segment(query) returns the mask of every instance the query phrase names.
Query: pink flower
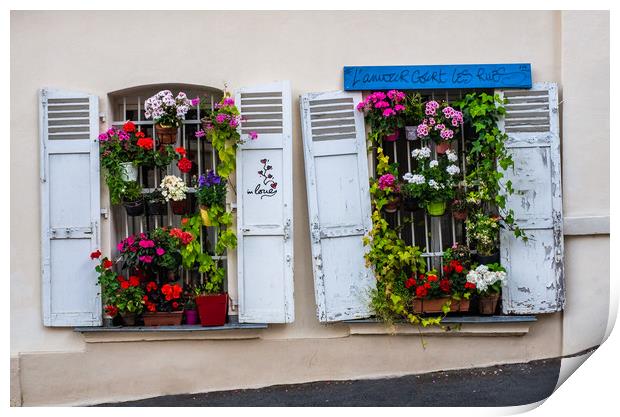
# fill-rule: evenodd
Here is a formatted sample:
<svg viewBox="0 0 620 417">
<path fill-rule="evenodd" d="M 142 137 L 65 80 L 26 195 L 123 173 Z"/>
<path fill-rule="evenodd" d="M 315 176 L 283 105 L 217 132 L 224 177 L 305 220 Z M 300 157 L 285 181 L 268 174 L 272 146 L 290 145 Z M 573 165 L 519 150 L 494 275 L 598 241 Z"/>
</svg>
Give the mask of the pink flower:
<svg viewBox="0 0 620 417">
<path fill-rule="evenodd" d="M 196 99 L 191 99 L 191 105 L 195 107 L 196 106 L 200 103 L 200 98 L 198 97 L 194 98 Z"/>
<path fill-rule="evenodd" d="M 443 129 L 440 133 L 441 138 L 446 139 L 452 139 L 454 135 L 454 133 L 451 129 L 445 128 L 447 129 Z"/>
<path fill-rule="evenodd" d="M 438 124 L 437 123 L 434 127 L 434 130 L 441 130 L 445 129 L 445 125 L 442 123 Z"/>
<path fill-rule="evenodd" d="M 163 248 L 159 247 L 157 248 L 156 249 L 156 254 L 159 256 L 161 256 L 165 254 L 166 252 Z"/>
<path fill-rule="evenodd" d="M 394 185 L 395 178 L 393 174 L 388 173 L 383 175 L 379 178 L 379 187 L 382 191 L 386 188 L 391 187 Z"/>
<path fill-rule="evenodd" d="M 445 108 L 442 111 L 445 117 L 450 118 L 451 118 L 454 113 L 454 109 L 451 107 L 449 106 Z"/>
<path fill-rule="evenodd" d="M 146 263 L 152 263 L 153 259 L 153 257 L 152 256 L 142 255 L 144 256 L 139 256 L 139 261 Z"/>
<path fill-rule="evenodd" d="M 367 101 L 363 101 L 359 103 L 356 108 L 357 108 L 358 111 L 363 111 L 365 110 L 366 102 Z"/>
<path fill-rule="evenodd" d="M 428 136 L 429 132 L 428 129 L 428 125 L 424 124 L 421 124 L 417 126 L 416 132 L 418 136 L 423 137 Z"/>
<path fill-rule="evenodd" d="M 256 131 L 250 131 L 248 134 L 251 140 L 256 140 L 258 137 L 258 135 Z"/>
<path fill-rule="evenodd" d="M 430 117 L 428 123 L 431 126 L 435 125 L 436 122 L 434 118 L 432 117 Z"/>
<path fill-rule="evenodd" d="M 230 118 L 230 116 L 226 114 L 222 113 L 218 113 L 216 117 L 216 122 L 221 124 L 222 123 L 223 123 Z"/>
<path fill-rule="evenodd" d="M 122 253 L 124 246 L 123 242 L 121 242 L 117 244 L 117 249 L 120 253 L 121 251 Z"/>
<path fill-rule="evenodd" d="M 389 108 L 386 108 L 383 112 L 383 117 L 389 117 L 396 114 L 396 113 L 393 109 Z"/>
<path fill-rule="evenodd" d="M 394 110 L 397 112 L 403 111 L 405 110 L 405 106 L 404 106 L 400 104 L 397 104 L 394 106 Z"/>
<path fill-rule="evenodd" d="M 459 121 L 455 118 L 453 118 L 451 122 L 452 126 L 454 127 L 458 127 L 459 125 Z"/>
<path fill-rule="evenodd" d="M 233 118 L 232 117 L 229 123 L 229 125 L 231 128 L 235 128 L 237 127 L 239 122 L 238 121 L 237 119 Z"/>
<path fill-rule="evenodd" d="M 150 240 L 142 240 L 139 242 L 139 246 L 143 248 L 151 248 L 155 246 L 155 245 L 154 241 Z"/>
<path fill-rule="evenodd" d="M 196 138 L 200 138 L 205 136 L 206 135 L 204 131 L 201 129 L 200 129 L 196 131 L 195 136 Z"/>
<path fill-rule="evenodd" d="M 101 133 L 98 137 L 99 141 L 106 141 L 108 140 L 108 136 L 107 133 Z"/>
<path fill-rule="evenodd" d="M 372 101 L 380 101 L 385 99 L 386 98 L 386 94 L 382 92 L 379 91 L 374 93 L 369 96 L 370 97 L 374 100 Z"/>
<path fill-rule="evenodd" d="M 131 246 L 132 245 L 135 243 L 135 239 L 134 236 L 129 236 L 126 240 L 127 244 Z"/>
<path fill-rule="evenodd" d="M 374 107 L 377 108 L 377 109 L 390 107 L 390 104 L 388 102 L 384 101 L 379 101 L 375 103 Z"/>
<path fill-rule="evenodd" d="M 234 104 L 234 99 L 231 97 L 226 97 L 223 102 L 223 106 L 233 106 Z"/>
</svg>

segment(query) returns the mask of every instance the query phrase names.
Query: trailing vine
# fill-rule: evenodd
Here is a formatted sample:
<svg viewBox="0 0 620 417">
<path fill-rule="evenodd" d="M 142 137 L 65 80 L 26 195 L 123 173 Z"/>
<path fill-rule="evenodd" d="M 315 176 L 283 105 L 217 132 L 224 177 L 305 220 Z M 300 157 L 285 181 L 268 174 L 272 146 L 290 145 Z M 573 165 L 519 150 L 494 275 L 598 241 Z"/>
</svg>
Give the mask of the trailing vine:
<svg viewBox="0 0 620 417">
<path fill-rule="evenodd" d="M 497 94 L 491 95 L 483 92 L 468 94 L 454 105 L 463 111 L 464 119 L 473 127 L 476 137 L 471 141 L 471 145 L 467 155 L 468 173 L 465 179 L 468 189 L 466 199 L 470 206 L 479 214 L 484 213 L 485 205 L 488 212 L 493 204 L 498 208 L 500 216 L 505 226 L 512 231 L 517 238 L 528 239 L 525 233 L 516 224 L 514 220 L 514 213 L 512 209 L 506 209 L 506 196 L 514 193 L 511 181 L 506 181 L 502 187 L 501 179 L 505 176 L 498 168 L 499 166 L 504 171 L 515 165 L 511 156 L 507 151 L 505 144 L 508 136 L 498 128 L 497 122 L 505 115 L 505 101 Z"/>
<path fill-rule="evenodd" d="M 418 246 L 408 246 L 390 226 L 381 213 L 383 206 L 388 203 L 389 195 L 380 188 L 377 179 L 371 179 L 370 192 L 373 209 L 372 217 L 373 227 L 363 241 L 365 246 L 369 246 L 369 251 L 365 254 L 366 265 L 373 268 L 377 282 L 376 288 L 371 295 L 371 302 L 377 316 L 386 322 L 390 323 L 396 320 L 405 319 L 414 324 L 420 324 L 427 326 L 432 324 L 439 325 L 442 319 L 450 310 L 450 300 L 442 308 L 444 315 L 435 317 L 423 317 L 413 312 L 412 305 L 413 298 L 410 292 L 405 286 L 405 282 L 409 276 L 416 276 L 421 272 L 425 272 L 426 264 L 421 251 Z M 383 154 L 383 148 L 377 148 L 378 155 L 376 171 L 378 176 L 392 172 L 393 168 L 389 162 L 389 157 Z"/>
</svg>

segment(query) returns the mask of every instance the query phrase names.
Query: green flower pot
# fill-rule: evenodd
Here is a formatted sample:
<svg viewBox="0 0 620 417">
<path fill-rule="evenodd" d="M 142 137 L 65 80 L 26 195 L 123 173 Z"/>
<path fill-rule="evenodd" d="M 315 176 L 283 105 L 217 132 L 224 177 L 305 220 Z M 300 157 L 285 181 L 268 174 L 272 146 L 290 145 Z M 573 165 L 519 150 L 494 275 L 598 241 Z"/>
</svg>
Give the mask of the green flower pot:
<svg viewBox="0 0 620 417">
<path fill-rule="evenodd" d="M 441 216 L 445 213 L 446 207 L 446 203 L 445 201 L 442 201 L 438 202 L 432 202 L 427 205 L 427 212 L 432 216 Z"/>
</svg>

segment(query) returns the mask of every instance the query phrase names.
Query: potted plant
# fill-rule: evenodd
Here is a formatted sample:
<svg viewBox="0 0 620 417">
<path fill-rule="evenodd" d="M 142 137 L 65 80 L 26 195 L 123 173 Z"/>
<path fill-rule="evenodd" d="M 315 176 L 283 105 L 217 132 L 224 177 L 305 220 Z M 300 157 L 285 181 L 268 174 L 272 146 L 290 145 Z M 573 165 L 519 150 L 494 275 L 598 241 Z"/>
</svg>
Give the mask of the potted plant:
<svg viewBox="0 0 620 417">
<path fill-rule="evenodd" d="M 198 186 L 196 192 L 196 196 L 200 208 L 200 212 L 204 227 L 212 225 L 211 218 L 212 217 L 209 213 L 211 209 L 215 208 L 216 210 L 224 207 L 226 198 L 226 180 L 219 176 L 213 170 L 209 170 L 206 175 L 201 174 L 198 181 Z"/>
<path fill-rule="evenodd" d="M 145 116 L 148 119 L 152 118 L 155 123 L 155 128 L 160 144 L 174 144 L 177 139 L 178 128 L 192 105 L 192 103 L 183 92 L 179 92 L 175 98 L 170 90 L 163 90 L 148 99 L 144 102 Z"/>
<path fill-rule="evenodd" d="M 415 159 L 417 163 L 417 169 L 412 173 L 408 172 L 402 177 L 406 182 L 402 187 L 404 191 L 407 195 L 417 199 L 423 207 L 425 207 L 429 215 L 434 216 L 442 216 L 445 212 L 446 206 L 446 202 L 452 199 L 454 195 L 454 187 L 457 182 L 456 177 L 460 172 L 460 168 L 455 163 L 457 160 L 456 154 L 452 152 L 447 152 L 446 155 L 438 157 L 438 159 L 431 159 L 431 150 L 427 147 L 412 150 L 412 155 Z"/>
<path fill-rule="evenodd" d="M 400 201 L 400 186 L 397 181 L 396 177 L 393 173 L 389 172 L 379 177 L 377 182 L 379 190 L 383 192 L 385 198 L 383 208 L 387 213 L 393 213 L 397 211 L 399 207 Z M 395 166 L 393 169 L 396 170 Z"/>
<path fill-rule="evenodd" d="M 496 263 L 485 265 L 480 265 L 476 268 L 468 272 L 466 280 L 476 286 L 479 297 L 479 313 L 484 314 L 491 315 L 495 313 L 502 287 L 506 282 L 506 274 L 505 269 Z"/>
<path fill-rule="evenodd" d="M 371 127 L 370 140 L 377 143 L 381 140 L 392 142 L 398 139 L 399 135 L 399 129 L 405 126 L 401 115 L 405 110 L 405 103 L 406 97 L 405 93 L 395 90 L 391 90 L 386 93 L 380 91 L 371 93 L 361 102 L 357 106 L 358 111 L 364 112 L 366 119 Z"/>
<path fill-rule="evenodd" d="M 180 325 L 183 317 L 183 304 L 182 295 L 183 289 L 181 285 L 176 283 L 166 283 L 160 285 L 155 281 L 150 281 L 146 283 L 146 297 L 145 306 L 147 311 L 143 313 L 143 317 L 145 326 L 176 326 Z"/>
<path fill-rule="evenodd" d="M 122 276 L 117 274 L 112 268 L 113 262 L 106 257 L 101 258 L 101 252 L 98 250 L 90 254 L 90 258 L 99 262 L 95 269 L 98 274 L 98 285 L 100 286 L 102 302 L 104 306 L 104 314 L 110 319 L 117 315 L 120 315 L 125 325 L 130 326 L 135 324 L 136 315 L 142 312 L 144 305 L 143 297 L 144 293 L 140 285 L 140 279 L 133 275 L 126 279 Z"/>
<path fill-rule="evenodd" d="M 128 216 L 138 216 L 143 214 L 145 209 L 144 200 L 142 192 L 142 187 L 135 181 L 125 182 L 125 186 L 122 193 L 122 197 L 123 205 L 126 211 Z"/>
<path fill-rule="evenodd" d="M 417 92 L 412 94 L 407 94 L 406 96 L 405 109 L 402 114 L 403 122 L 405 129 L 405 135 L 407 140 L 412 141 L 418 140 L 417 131 L 417 127 L 422 121 L 424 117 L 424 107 L 422 103 L 421 95 Z"/>
<path fill-rule="evenodd" d="M 413 303 L 412 308 L 415 313 L 438 313 L 444 311 L 444 305 L 450 312 L 459 311 L 460 305 L 458 301 L 452 301 L 452 282 L 447 278 L 440 278 L 436 271 L 431 271 L 424 274 L 419 274 L 417 279 L 413 276 L 407 279 L 405 283 L 405 287 L 413 292 Z"/>
<path fill-rule="evenodd" d="M 189 209 L 188 200 L 186 195 L 188 188 L 182 178 L 172 175 L 167 175 L 162 180 L 160 186 L 162 195 L 165 201 L 170 203 L 173 213 L 177 215 L 183 215 L 188 213 Z"/>
<path fill-rule="evenodd" d="M 419 200 L 416 194 L 412 191 L 411 187 L 407 187 L 405 183 L 404 185 L 400 187 L 400 193 L 402 201 L 402 205 L 405 210 L 413 212 L 421 208 Z"/>
<path fill-rule="evenodd" d="M 453 302 L 458 302 L 458 311 L 463 312 L 468 312 L 470 307 L 470 300 L 472 295 L 476 288 L 474 284 L 467 281 L 467 275 L 468 271 L 465 263 L 461 261 L 464 257 L 459 246 L 455 245 L 451 248 L 444 251 L 443 260 L 443 265 L 442 269 L 444 278 L 449 280 L 451 284 Z"/>
<path fill-rule="evenodd" d="M 499 263 L 499 217 L 485 214 L 481 212 L 478 212 L 469 217 L 465 223 L 467 236 L 475 242 L 477 261 L 481 264 Z"/>
<path fill-rule="evenodd" d="M 444 251 L 444 263 L 446 260 L 456 260 L 463 265 L 465 269 L 469 270 L 471 263 L 471 252 L 468 246 L 464 244 L 458 243 L 454 243 L 452 246 Z"/>
<path fill-rule="evenodd" d="M 205 327 L 210 326 L 221 326 L 225 324 L 227 320 L 228 306 L 228 293 L 223 291 L 222 287 L 225 270 L 222 268 L 217 268 L 211 274 L 204 284 L 197 289 L 196 303 L 198 310 L 201 325 Z"/>
<path fill-rule="evenodd" d="M 455 136 L 459 131 L 463 124 L 463 113 L 449 106 L 447 102 L 439 102 L 432 100 L 425 103 L 424 110 L 424 118 L 420 124 L 416 128 L 417 137 L 424 139 L 431 139 L 436 145 L 436 153 L 443 154 L 451 147 L 451 143 Z"/>
<path fill-rule="evenodd" d="M 456 220 L 465 221 L 468 215 L 468 203 L 463 197 L 459 197 L 452 200 L 451 205 L 451 209 L 452 215 Z"/>
<path fill-rule="evenodd" d="M 138 167 L 141 162 L 140 157 L 141 153 L 141 149 L 138 145 L 138 141 L 144 137 L 144 133 L 140 132 L 132 122 L 128 121 L 123 126 L 121 130 L 113 127 L 98 136 L 101 164 L 105 169 L 105 178 L 109 191 L 111 203 L 114 205 L 121 203 L 122 193 L 126 183 L 132 181 L 136 181 L 138 176 Z"/>
<path fill-rule="evenodd" d="M 185 324 L 190 325 L 195 325 L 199 323 L 199 318 L 195 298 L 199 294 L 199 290 L 195 287 L 188 286 L 184 291 L 183 297 L 184 301 L 184 306 Z"/>
<path fill-rule="evenodd" d="M 147 215 L 167 215 L 167 204 L 160 189 L 154 189 L 152 192 L 146 195 L 147 207 Z"/>
</svg>

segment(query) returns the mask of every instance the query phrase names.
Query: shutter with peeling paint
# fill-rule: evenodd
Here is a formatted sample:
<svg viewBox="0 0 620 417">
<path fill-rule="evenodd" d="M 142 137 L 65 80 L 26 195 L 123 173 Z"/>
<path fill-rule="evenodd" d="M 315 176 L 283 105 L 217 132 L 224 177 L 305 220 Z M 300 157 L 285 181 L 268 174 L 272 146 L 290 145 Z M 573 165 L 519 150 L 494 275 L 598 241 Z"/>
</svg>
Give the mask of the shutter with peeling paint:
<svg viewBox="0 0 620 417">
<path fill-rule="evenodd" d="M 249 323 L 291 323 L 294 319 L 293 280 L 293 211 L 291 99 L 289 82 L 277 82 L 271 84 L 242 88 L 236 92 L 236 102 L 240 109 L 242 119 L 240 130 L 245 143 L 239 146 L 237 152 L 237 208 L 239 321 Z M 258 134 L 257 140 L 251 140 L 248 134 L 254 131 Z"/>
<path fill-rule="evenodd" d="M 505 117 L 500 126 L 508 136 L 506 146 L 514 161 L 514 166 L 505 171 L 503 181 L 511 181 L 515 193 L 507 198 L 507 208 L 514 210 L 515 221 L 530 238 L 527 242 L 518 239 L 508 230 L 501 230 L 501 263 L 507 269 L 508 283 L 503 290 L 502 300 L 503 312 L 517 314 L 548 313 L 563 310 L 564 304 L 562 206 L 558 101 L 557 85 L 553 83 L 538 83 L 528 90 L 505 90 L 499 93 L 507 100 Z"/>
<path fill-rule="evenodd" d="M 363 114 L 355 110 L 355 105 L 362 100 L 361 93 L 336 92 L 305 94 L 301 96 L 301 111 L 313 268 L 318 319 L 322 322 L 329 322 L 368 317 L 372 314 L 369 301 L 369 292 L 375 285 L 375 279 L 371 271 L 365 266 L 363 236 L 372 228 L 366 145 Z"/>
<path fill-rule="evenodd" d="M 99 195 L 98 98 L 92 95 L 57 90 L 41 89 L 40 94 L 40 142 L 41 183 L 42 299 L 44 326 L 92 326 L 101 325 L 101 303 L 94 263 L 88 255 L 99 247 L 99 227 L 100 205 Z"/>
</svg>

